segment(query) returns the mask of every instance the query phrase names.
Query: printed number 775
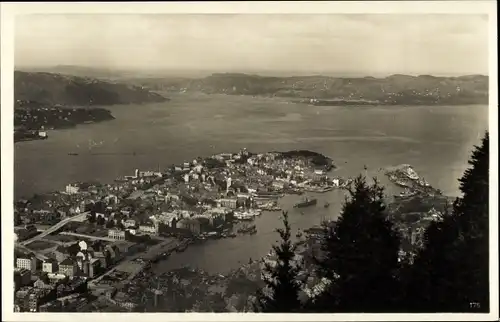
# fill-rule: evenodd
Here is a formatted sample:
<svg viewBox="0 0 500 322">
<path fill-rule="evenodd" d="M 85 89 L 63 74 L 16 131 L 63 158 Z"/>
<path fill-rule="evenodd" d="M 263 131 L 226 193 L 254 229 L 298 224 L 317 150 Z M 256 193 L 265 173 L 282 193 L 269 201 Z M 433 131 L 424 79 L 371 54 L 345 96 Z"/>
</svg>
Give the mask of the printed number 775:
<svg viewBox="0 0 500 322">
<path fill-rule="evenodd" d="M 478 302 L 470 302 L 469 305 L 469 307 L 475 309 L 479 309 L 480 307 L 480 303 Z"/>
</svg>

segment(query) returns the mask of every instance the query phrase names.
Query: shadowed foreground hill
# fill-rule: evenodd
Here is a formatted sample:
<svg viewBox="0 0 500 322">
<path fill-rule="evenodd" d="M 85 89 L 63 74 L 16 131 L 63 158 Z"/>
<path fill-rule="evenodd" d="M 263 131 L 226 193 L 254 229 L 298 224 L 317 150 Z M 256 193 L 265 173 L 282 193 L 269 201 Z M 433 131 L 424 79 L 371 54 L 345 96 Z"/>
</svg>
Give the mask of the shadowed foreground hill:
<svg viewBox="0 0 500 322">
<path fill-rule="evenodd" d="M 93 106 L 100 105 L 135 104 L 167 101 L 168 99 L 158 94 L 138 86 L 107 82 L 89 78 L 71 76 L 49 73 L 33 73 L 16 71 L 14 75 L 14 83 L 15 97 L 16 101 L 27 101 L 36 102 L 43 105 Z"/>
<path fill-rule="evenodd" d="M 148 78 L 129 80 L 133 82 L 152 89 L 174 91 L 196 91 L 211 94 L 258 95 L 325 100 L 319 104 L 333 105 L 352 102 L 357 102 L 376 105 L 445 105 L 488 104 L 488 76 L 476 75 L 453 77 L 438 77 L 426 75 L 417 76 L 399 75 L 394 75 L 384 78 L 365 77 L 361 78 L 342 78 L 323 76 L 272 77 L 253 75 L 228 73 L 226 74 L 216 74 L 200 79 L 182 79 Z"/>
</svg>

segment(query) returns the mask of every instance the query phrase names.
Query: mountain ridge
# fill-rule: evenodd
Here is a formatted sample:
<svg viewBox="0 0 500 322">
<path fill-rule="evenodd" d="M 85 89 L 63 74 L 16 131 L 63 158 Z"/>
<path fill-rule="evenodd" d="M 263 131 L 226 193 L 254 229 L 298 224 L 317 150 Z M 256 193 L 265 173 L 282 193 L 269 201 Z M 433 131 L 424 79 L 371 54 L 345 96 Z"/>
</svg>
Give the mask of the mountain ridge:
<svg viewBox="0 0 500 322">
<path fill-rule="evenodd" d="M 395 74 L 384 77 L 365 76 L 361 77 L 339 77 L 320 75 L 298 76 L 267 76 L 238 72 L 214 73 L 205 77 L 155 76 L 134 75 L 106 69 L 66 66 L 59 66 L 68 73 L 75 71 L 80 75 L 93 74 L 93 78 L 105 81 L 110 80 L 126 84 L 133 87 L 156 92 L 172 93 L 185 92 L 202 92 L 208 94 L 216 94 L 262 96 L 272 96 L 288 98 L 302 102 L 309 102 L 321 105 L 354 105 L 358 104 L 369 105 L 459 105 L 488 104 L 489 92 L 489 76 L 481 75 L 444 76 Z"/>
<path fill-rule="evenodd" d="M 101 106 L 125 104 L 135 104 L 151 102 L 161 102 L 168 101 L 168 98 L 137 85 L 112 82 L 101 80 L 94 78 L 79 76 L 73 76 L 61 74 L 44 72 L 34 72 L 14 71 L 14 96 L 17 107 L 19 102 L 35 102 L 42 105 L 93 106 Z"/>
<path fill-rule="evenodd" d="M 302 76 L 280 77 L 263 76 L 240 73 L 215 73 L 207 77 L 198 79 L 167 79 L 155 78 L 131 79 L 130 81 L 155 90 L 181 92 L 197 91 L 209 94 L 220 94 L 286 97 L 305 100 L 317 100 L 343 102 L 367 102 L 378 105 L 452 105 L 487 104 L 489 94 L 488 87 L 489 77 L 481 75 L 467 75 L 455 77 L 442 77 L 427 75 L 414 76 L 397 74 L 382 78 L 369 77 L 357 78 L 342 78 L 326 76 Z"/>
</svg>

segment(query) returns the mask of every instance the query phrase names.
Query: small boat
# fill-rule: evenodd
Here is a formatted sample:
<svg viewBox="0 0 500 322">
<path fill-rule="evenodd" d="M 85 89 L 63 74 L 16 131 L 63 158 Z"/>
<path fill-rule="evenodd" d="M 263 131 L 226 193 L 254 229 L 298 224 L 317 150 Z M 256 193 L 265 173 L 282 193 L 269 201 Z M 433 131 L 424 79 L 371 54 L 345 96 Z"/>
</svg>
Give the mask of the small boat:
<svg viewBox="0 0 500 322">
<path fill-rule="evenodd" d="M 80 154 L 76 153 L 68 153 L 68 155 L 73 156 L 77 156 Z"/>
<path fill-rule="evenodd" d="M 207 238 L 209 238 L 214 239 L 218 237 L 218 233 L 216 232 L 208 232 L 207 234 Z"/>
<path fill-rule="evenodd" d="M 324 205 L 324 208 L 328 208 L 330 205 L 327 201 Z"/>
</svg>

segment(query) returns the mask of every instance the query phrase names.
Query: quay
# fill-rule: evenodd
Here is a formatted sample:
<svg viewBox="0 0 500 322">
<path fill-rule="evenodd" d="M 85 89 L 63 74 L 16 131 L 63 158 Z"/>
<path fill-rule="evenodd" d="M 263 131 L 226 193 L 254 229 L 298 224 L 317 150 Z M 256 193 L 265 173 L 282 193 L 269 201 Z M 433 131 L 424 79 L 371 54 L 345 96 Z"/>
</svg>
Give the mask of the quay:
<svg viewBox="0 0 500 322">
<path fill-rule="evenodd" d="M 94 280 L 89 281 L 89 289 L 95 288 L 102 280 L 102 279 L 116 271 L 130 273 L 125 280 L 121 281 L 114 286 L 118 289 L 121 289 L 125 285 L 136 277 L 141 272 L 151 267 L 151 264 L 161 258 L 169 255 L 178 249 L 186 247 L 190 242 L 186 240 L 181 241 L 177 239 L 172 238 L 170 239 L 166 239 L 148 249 L 147 251 L 138 253 L 125 258 L 116 266 Z"/>
</svg>

